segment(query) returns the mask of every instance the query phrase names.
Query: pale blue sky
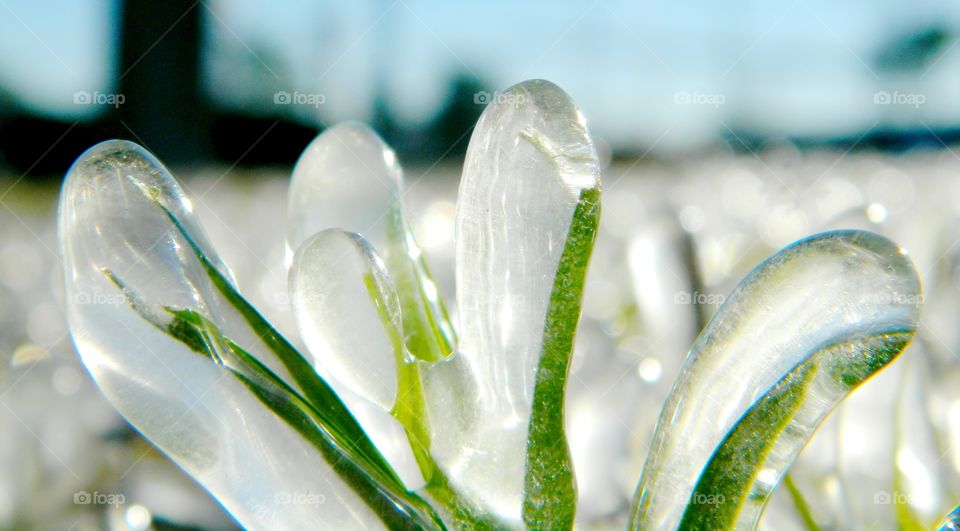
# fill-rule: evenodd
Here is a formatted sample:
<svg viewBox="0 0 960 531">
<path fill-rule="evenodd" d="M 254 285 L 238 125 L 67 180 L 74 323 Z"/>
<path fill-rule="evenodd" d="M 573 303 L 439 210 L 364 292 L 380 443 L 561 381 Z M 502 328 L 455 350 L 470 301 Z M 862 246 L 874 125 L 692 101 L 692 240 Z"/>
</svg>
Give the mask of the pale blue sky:
<svg viewBox="0 0 960 531">
<path fill-rule="evenodd" d="M 324 93 L 326 101 L 318 110 L 305 109 L 324 122 L 367 118 L 377 78 L 385 82 L 391 104 L 404 119 L 426 120 L 444 96 L 451 72 L 473 72 L 497 89 L 534 76 L 560 83 L 579 102 L 595 133 L 619 147 L 655 145 L 664 150 L 700 145 L 728 128 L 746 124 L 774 134 L 841 134 L 863 130 L 880 121 L 938 125 L 960 124 L 960 48 L 951 47 L 929 70 L 909 78 L 891 79 L 870 65 L 877 48 L 893 36 L 938 22 L 960 34 L 960 3 L 877 0 L 698 1 L 641 3 L 615 0 L 588 2 L 507 1 L 463 2 L 413 0 L 341 2 L 298 0 L 207 0 L 197 7 L 205 12 L 208 31 L 208 82 L 212 92 L 228 104 L 252 106 L 277 89 Z M 25 104 L 52 114 L 78 118 L 91 109 L 74 105 L 71 96 L 79 90 L 113 91 L 116 0 L 0 0 L 0 83 Z M 924 94 L 925 102 L 919 107 L 874 104 L 873 95 L 880 90 Z M 677 104 L 677 93 L 689 94 L 703 104 Z M 261 80 L 263 88 L 241 82 L 250 78 Z M 240 63 L 247 77 L 234 75 Z"/>
</svg>

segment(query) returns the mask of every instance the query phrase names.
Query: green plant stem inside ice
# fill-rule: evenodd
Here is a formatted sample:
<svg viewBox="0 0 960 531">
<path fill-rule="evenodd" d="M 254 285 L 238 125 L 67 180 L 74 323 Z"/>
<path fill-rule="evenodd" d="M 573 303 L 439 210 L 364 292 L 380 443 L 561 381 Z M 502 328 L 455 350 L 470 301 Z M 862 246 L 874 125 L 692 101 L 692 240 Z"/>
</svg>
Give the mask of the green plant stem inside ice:
<svg viewBox="0 0 960 531">
<path fill-rule="evenodd" d="M 213 266 L 176 217 L 150 193 L 155 205 L 163 210 L 187 242 L 217 289 L 248 323 L 256 334 L 280 360 L 303 392 L 302 396 L 243 349 L 222 335 L 212 322 L 193 311 L 166 308 L 173 317 L 165 332 L 194 351 L 206 355 L 214 362 L 224 366 L 270 409 L 315 446 L 355 491 L 381 518 L 390 527 L 406 527 L 418 521 L 417 525 L 442 526 L 439 518 L 428 504 L 405 488 L 399 478 L 333 391 L 316 374 L 303 357 L 246 302 L 217 268 Z M 136 296 L 113 272 L 104 272 L 131 298 Z M 233 359 L 228 361 L 221 358 L 224 352 L 232 354 Z M 134 309 L 143 310 L 143 306 L 133 305 Z"/>
</svg>

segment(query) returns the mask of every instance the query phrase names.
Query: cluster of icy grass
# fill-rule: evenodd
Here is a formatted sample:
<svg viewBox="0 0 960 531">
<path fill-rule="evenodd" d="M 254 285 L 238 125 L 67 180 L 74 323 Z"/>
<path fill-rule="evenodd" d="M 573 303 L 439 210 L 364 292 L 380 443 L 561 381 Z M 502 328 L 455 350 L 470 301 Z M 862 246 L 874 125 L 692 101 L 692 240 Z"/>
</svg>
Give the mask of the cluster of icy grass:
<svg viewBox="0 0 960 531">
<path fill-rule="evenodd" d="M 580 489 L 579 520 L 584 523 L 615 523 L 627 517 L 630 500 L 662 402 L 699 327 L 743 275 L 774 250 L 806 234 L 833 228 L 865 228 L 885 235 L 909 249 L 925 283 L 927 300 L 921 339 L 912 346 L 916 368 L 892 370 L 866 384 L 825 427 L 795 467 L 796 483 L 824 523 L 892 526 L 894 501 L 901 500 L 927 519 L 936 518 L 960 491 L 960 433 L 955 429 L 959 397 L 955 392 L 960 335 L 954 325 L 960 309 L 956 224 L 959 162 L 947 151 L 912 153 L 900 156 L 830 153 L 804 154 L 781 148 L 757 156 L 721 154 L 681 163 L 616 164 L 605 169 L 604 215 L 586 292 L 584 320 L 578 340 L 568 398 L 568 425 Z M 4 440 L 0 495 L 0 525 L 41 520 L 52 506 L 69 516 L 113 508 L 74 504 L 75 492 L 125 492 L 129 507 L 138 503 L 176 519 L 211 524 L 210 517 L 174 504 L 177 494 L 151 492 L 141 485 L 171 471 L 163 465 L 136 464 L 144 448 L 102 438 L 118 426 L 75 363 L 63 325 L 51 194 L 31 204 L 17 187 L 3 199 L 10 209 L 0 209 L 0 346 L 8 359 L 0 373 L 3 430 L 16 436 Z M 280 174 L 255 181 L 233 180 L 213 170 L 185 178 L 207 231 L 247 295 L 284 332 L 294 331 L 285 284 L 283 226 L 275 213 L 283 209 L 287 184 Z M 454 169 L 441 167 L 426 171 L 408 170 L 408 211 L 442 292 L 452 296 Z M 782 530 L 798 521 L 786 489 L 780 489 L 764 522 Z M 903 414 L 904 395 L 928 415 Z M 910 438 L 906 443 L 895 443 L 898 424 Z M 913 481 L 895 485 L 897 473 Z M 190 487 L 171 479 L 172 490 Z M 33 462 L 18 456 L 34 454 Z"/>
</svg>

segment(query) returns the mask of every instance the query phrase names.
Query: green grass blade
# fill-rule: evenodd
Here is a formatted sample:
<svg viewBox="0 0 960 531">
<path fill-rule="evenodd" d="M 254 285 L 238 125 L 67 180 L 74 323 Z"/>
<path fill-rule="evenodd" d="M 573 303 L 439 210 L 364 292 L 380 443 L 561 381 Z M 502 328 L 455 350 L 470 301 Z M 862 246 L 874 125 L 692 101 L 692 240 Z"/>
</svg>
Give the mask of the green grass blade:
<svg viewBox="0 0 960 531">
<path fill-rule="evenodd" d="M 767 489 L 758 491 L 756 487 L 758 476 L 782 438 L 808 437 L 831 409 L 821 404 L 810 404 L 807 398 L 811 389 L 832 386 L 848 392 L 893 360 L 908 344 L 913 335 L 913 331 L 903 331 L 866 338 L 860 346 L 853 348 L 849 344 L 833 345 L 821 350 L 796 366 L 758 400 L 737 422 L 717 448 L 702 472 L 692 493 L 678 530 L 729 530 L 754 525 L 780 478 Z M 799 428 L 794 421 L 802 415 L 808 416 L 805 427 Z M 752 510 L 743 511 L 748 501 Z M 789 425 L 796 433 L 787 434 Z M 845 353 L 839 357 L 835 353 L 839 350 Z"/>
<path fill-rule="evenodd" d="M 233 285 L 208 258 L 176 216 L 160 202 L 152 198 L 155 205 L 161 208 L 190 246 L 194 254 L 205 270 L 214 287 L 240 315 L 286 369 L 302 392 L 304 401 L 317 413 L 319 422 L 338 447 L 343 449 L 357 461 L 364 464 L 369 473 L 393 492 L 404 492 L 411 496 L 396 473 L 369 438 L 338 396 L 314 370 L 307 360 L 248 303 L 236 290 Z"/>
<path fill-rule="evenodd" d="M 403 323 L 403 328 L 407 341 L 406 345 L 391 322 L 386 303 L 382 300 L 381 291 L 372 275 L 368 274 L 363 278 L 367 293 L 378 312 L 382 326 L 388 333 L 397 355 L 396 364 L 398 386 L 395 404 L 391 414 L 403 427 L 415 459 L 426 483 L 425 489 L 439 505 L 443 507 L 457 527 L 475 529 L 495 529 L 503 526 L 495 519 L 485 514 L 477 507 L 468 502 L 450 485 L 449 481 L 430 453 L 430 425 L 425 400 L 421 370 L 424 363 L 412 355 L 405 355 L 410 344 L 410 328 L 419 329 L 421 338 L 435 338 L 428 341 L 441 341 L 442 337 L 435 337 L 437 332 L 420 328 L 432 325 L 420 318 Z M 398 298 L 402 301 L 406 294 L 410 304 L 419 304 L 409 290 L 416 289 L 415 283 L 409 282 L 400 286 L 394 285 L 392 289 L 399 291 Z M 426 306 L 428 314 L 430 306 Z"/>
<path fill-rule="evenodd" d="M 821 531 L 820 527 L 816 522 L 813 516 L 811 508 L 800 490 L 795 483 L 790 475 L 786 474 L 783 482 L 798 513 L 805 526 L 808 531 Z"/>
<path fill-rule="evenodd" d="M 741 508 L 746 500 L 756 476 L 773 447 L 778 434 L 785 429 L 803 402 L 803 397 L 817 367 L 810 363 L 803 363 L 792 371 L 751 408 L 735 426 L 715 452 L 693 491 L 679 529 L 684 530 L 715 529 L 733 529 Z"/>
<path fill-rule="evenodd" d="M 235 289 L 230 281 L 214 266 L 175 216 L 161 204 L 156 204 L 162 208 L 181 234 L 188 242 L 216 288 L 250 326 L 253 331 L 276 356 L 281 363 L 289 372 L 309 403 L 319 412 L 328 428 L 343 446 L 355 449 L 356 455 L 374 469 L 383 480 L 401 487 L 403 483 L 334 391 L 314 370 L 307 360 L 248 303 Z"/>
<path fill-rule="evenodd" d="M 325 425 L 321 415 L 292 388 L 266 366 L 238 345 L 223 336 L 211 321 L 195 311 L 166 308 L 174 318 L 165 332 L 199 354 L 224 367 L 247 387 L 263 404 L 315 447 L 331 467 L 390 529 L 420 529 L 443 528 L 442 524 L 431 507 L 419 497 L 405 490 L 391 491 L 390 485 L 383 485 L 362 466 L 348 448 L 341 447 Z M 229 355 L 231 359 L 223 360 L 223 354 Z"/>
<path fill-rule="evenodd" d="M 443 300 L 431 276 L 423 255 L 416 242 L 413 234 L 399 210 L 392 212 L 387 228 L 387 249 L 384 250 L 386 265 L 395 285 L 400 301 L 406 348 L 414 357 L 429 362 L 435 362 L 447 357 L 453 352 L 456 342 L 456 335 Z"/>
<path fill-rule="evenodd" d="M 564 426 L 565 387 L 580 313 L 583 286 L 600 216 L 600 188 L 591 188 L 583 191 L 572 220 L 554 282 L 547 313 L 543 342 L 543 351 L 536 375 L 531 417 L 528 432 L 523 511 L 524 522 L 530 529 L 563 529 L 572 527 L 576 503 L 576 488 Z"/>
</svg>

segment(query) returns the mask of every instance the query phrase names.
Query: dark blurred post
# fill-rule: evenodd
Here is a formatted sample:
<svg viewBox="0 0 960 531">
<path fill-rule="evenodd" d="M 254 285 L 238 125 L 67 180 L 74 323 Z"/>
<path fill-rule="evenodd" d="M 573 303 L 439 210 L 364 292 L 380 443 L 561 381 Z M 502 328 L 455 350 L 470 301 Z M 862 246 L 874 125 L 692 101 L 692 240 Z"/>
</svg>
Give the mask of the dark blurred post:
<svg viewBox="0 0 960 531">
<path fill-rule="evenodd" d="M 121 127 L 121 133 L 132 140 L 143 143 L 165 162 L 179 164 L 197 163 L 206 159 L 208 154 L 209 117 L 202 91 L 200 76 L 200 59 L 202 4 L 193 0 L 125 0 L 121 17 L 120 72 L 119 87 L 127 100 L 120 110 L 120 118 L 126 127 Z"/>
</svg>

